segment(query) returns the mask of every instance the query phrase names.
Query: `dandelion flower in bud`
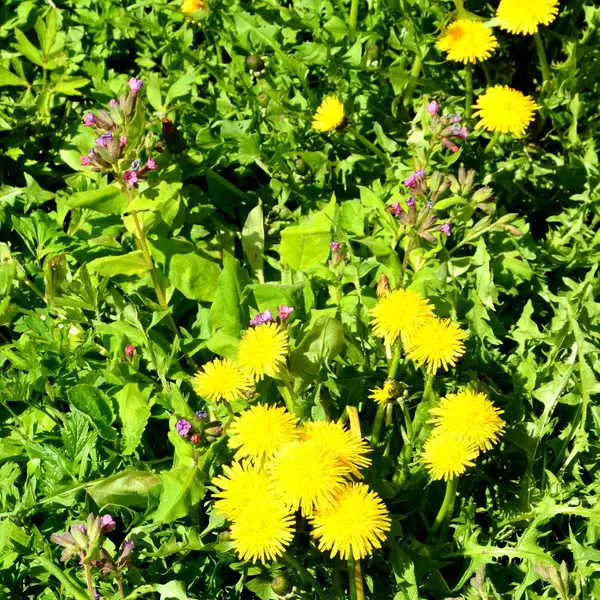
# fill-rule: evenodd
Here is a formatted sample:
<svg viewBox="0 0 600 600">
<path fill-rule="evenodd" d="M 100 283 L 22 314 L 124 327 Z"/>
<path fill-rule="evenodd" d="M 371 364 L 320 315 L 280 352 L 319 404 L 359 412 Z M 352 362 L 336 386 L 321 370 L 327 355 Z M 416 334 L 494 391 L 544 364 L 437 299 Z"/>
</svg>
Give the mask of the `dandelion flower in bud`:
<svg viewBox="0 0 600 600">
<path fill-rule="evenodd" d="M 432 478 L 438 480 L 442 479 L 446 481 L 456 478 L 465 472 L 467 468 L 473 466 L 479 453 L 477 447 L 471 442 L 449 431 L 438 432 L 435 428 L 430 438 L 425 442 L 421 457 Z"/>
<path fill-rule="evenodd" d="M 449 320 L 433 317 L 425 322 L 411 338 L 411 342 L 407 347 L 407 357 L 416 362 L 418 366 L 426 364 L 428 374 L 435 374 L 441 366 L 446 370 L 451 366 L 455 366 L 457 360 L 466 352 L 463 340 L 467 337 L 465 332 L 458 326 Z"/>
<path fill-rule="evenodd" d="M 349 472 L 357 478 L 363 478 L 360 469 L 370 466 L 371 460 L 367 456 L 371 449 L 364 439 L 359 438 L 340 423 L 323 421 L 306 422 L 301 430 L 301 438 L 305 440 L 313 440 L 332 452 L 336 455 L 338 462 L 348 468 Z"/>
<path fill-rule="evenodd" d="M 438 48 L 446 53 L 449 60 L 465 63 L 473 63 L 485 60 L 490 57 L 493 51 L 497 48 L 498 44 L 490 28 L 480 21 L 467 19 L 459 19 L 448 26 L 438 40 L 436 44 Z"/>
<path fill-rule="evenodd" d="M 193 378 L 192 382 L 194 390 L 200 397 L 214 401 L 225 401 L 232 402 L 243 397 L 249 392 L 252 387 L 252 383 L 247 373 L 235 362 L 229 358 L 219 359 L 217 358 L 212 361 L 204 365 Z"/>
<path fill-rule="evenodd" d="M 247 330 L 241 339 L 238 349 L 238 362 L 249 374 L 254 381 L 261 381 L 265 375 L 276 378 L 280 366 L 284 363 L 288 352 L 288 338 L 286 332 L 278 325 L 274 323 L 266 323 L 266 324 Z"/>
<path fill-rule="evenodd" d="M 400 336 L 404 345 L 408 345 L 412 337 L 425 322 L 433 316 L 432 305 L 417 293 L 409 290 L 397 289 L 378 299 L 376 306 L 370 310 L 371 321 L 375 335 L 384 338 L 385 344 L 392 345 Z"/>
<path fill-rule="evenodd" d="M 384 406 L 390 401 L 392 397 L 393 387 L 391 383 L 385 381 L 383 387 L 377 387 L 368 391 L 372 392 L 369 396 L 370 400 L 371 399 L 378 403 L 380 406 Z"/>
<path fill-rule="evenodd" d="M 183 0 L 181 7 L 182 12 L 189 15 L 193 14 L 200 10 L 205 10 L 206 6 L 204 0 Z"/>
<path fill-rule="evenodd" d="M 311 516 L 314 509 L 326 509 L 334 502 L 336 493 L 349 474 L 350 469 L 339 461 L 336 453 L 315 440 L 293 442 L 286 445 L 276 457 L 266 466 L 273 483 L 274 492 L 281 497 L 287 506 L 294 511 L 300 507 L 304 516 Z"/>
<path fill-rule="evenodd" d="M 534 120 L 534 113 L 539 107 L 532 99 L 519 91 L 506 86 L 497 85 L 487 89 L 483 95 L 479 96 L 475 105 L 476 110 L 472 116 L 481 118 L 476 125 L 476 129 L 482 128 L 491 132 L 510 133 L 518 137 L 522 137 L 530 123 Z"/>
<path fill-rule="evenodd" d="M 345 117 L 344 104 L 335 96 L 327 96 L 318 108 L 313 118 L 312 125 L 313 129 L 323 132 L 328 132 L 339 128 L 344 123 Z"/>
<path fill-rule="evenodd" d="M 215 509 L 229 520 L 234 520 L 249 504 L 259 502 L 265 495 L 269 495 L 269 480 L 264 470 L 250 463 L 234 461 L 231 466 L 223 465 L 223 474 L 213 478 L 211 483 L 220 490 L 212 495 L 216 499 L 214 503 Z"/>
<path fill-rule="evenodd" d="M 231 526 L 230 539 L 234 549 L 242 560 L 255 562 L 273 560 L 282 555 L 293 539 L 295 528 L 295 518 L 291 511 L 274 496 L 266 493 L 261 499 L 248 504 L 246 509 L 240 513 Z"/>
<path fill-rule="evenodd" d="M 532 34 L 537 32 L 540 25 L 547 25 L 554 21 L 558 13 L 559 0 L 531 0 L 527 2 L 523 2 L 520 0 L 501 0 L 497 9 L 496 17 L 500 27 L 510 33 L 517 34 Z"/>
<path fill-rule="evenodd" d="M 345 484 L 338 492 L 332 506 L 325 510 L 316 512 L 310 521 L 313 527 L 312 535 L 319 541 L 319 550 L 330 553 L 332 558 L 338 555 L 343 560 L 350 558 L 359 560 L 371 554 L 375 548 L 380 548 L 390 529 L 391 523 L 387 509 L 381 498 L 364 484 L 360 483 Z"/>
<path fill-rule="evenodd" d="M 439 404 L 429 411 L 433 418 L 429 421 L 435 424 L 435 430 L 442 432 L 449 432 L 463 438 L 474 445 L 482 452 L 489 450 L 497 443 L 505 428 L 505 422 L 500 416 L 503 412 L 492 403 L 484 393 L 477 393 L 470 390 L 466 390 L 456 394 L 449 394 L 440 400 Z"/>
<path fill-rule="evenodd" d="M 285 445 L 298 439 L 299 434 L 296 425 L 298 419 L 281 407 L 258 404 L 249 408 L 239 416 L 234 419 L 229 429 L 230 438 L 229 443 L 230 448 L 236 450 L 235 458 L 239 460 L 245 458 L 257 463 L 262 463 L 270 459 Z"/>
</svg>

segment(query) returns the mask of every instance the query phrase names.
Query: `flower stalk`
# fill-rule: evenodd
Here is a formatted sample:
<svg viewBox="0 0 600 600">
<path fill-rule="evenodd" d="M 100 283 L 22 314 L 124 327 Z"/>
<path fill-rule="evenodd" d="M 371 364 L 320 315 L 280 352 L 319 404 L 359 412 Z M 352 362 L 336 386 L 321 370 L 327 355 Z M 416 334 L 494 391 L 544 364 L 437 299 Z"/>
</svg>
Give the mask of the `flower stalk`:
<svg viewBox="0 0 600 600">
<path fill-rule="evenodd" d="M 550 71 L 545 51 L 544 46 L 538 31 L 536 31 L 533 35 L 534 40 L 540 63 L 540 69 L 542 74 L 543 88 L 547 86 L 550 79 Z"/>
<path fill-rule="evenodd" d="M 385 406 L 379 406 L 374 419 L 373 423 L 371 439 L 371 446 L 376 447 L 379 441 L 382 426 L 385 413 Z M 398 367 L 402 344 L 399 337 L 395 345 L 393 354 L 389 366 L 387 380 L 395 379 Z"/>
<path fill-rule="evenodd" d="M 472 114 L 473 96 L 473 80 L 472 82 L 473 67 L 472 63 L 468 62 L 465 66 L 465 119 L 470 119 Z"/>
<path fill-rule="evenodd" d="M 436 535 L 440 529 L 441 526 L 442 528 L 441 536 L 444 537 L 449 523 L 453 514 L 457 490 L 458 484 L 458 479 L 456 477 L 447 481 L 445 495 L 441 506 L 436 517 L 431 530 L 431 535 Z"/>
<path fill-rule="evenodd" d="M 315 577 L 295 558 L 288 552 L 283 552 L 282 558 L 298 575 L 304 582 L 310 583 L 320 599 L 325 600 L 325 592 Z"/>
<path fill-rule="evenodd" d="M 484 150 L 485 153 L 490 153 L 491 151 L 495 146 L 499 140 L 500 136 L 501 135 L 499 131 L 496 131 Z"/>
<path fill-rule="evenodd" d="M 354 40 L 357 26 L 358 14 L 359 0 L 352 0 L 351 5 L 348 21 L 349 38 L 350 42 Z"/>
</svg>

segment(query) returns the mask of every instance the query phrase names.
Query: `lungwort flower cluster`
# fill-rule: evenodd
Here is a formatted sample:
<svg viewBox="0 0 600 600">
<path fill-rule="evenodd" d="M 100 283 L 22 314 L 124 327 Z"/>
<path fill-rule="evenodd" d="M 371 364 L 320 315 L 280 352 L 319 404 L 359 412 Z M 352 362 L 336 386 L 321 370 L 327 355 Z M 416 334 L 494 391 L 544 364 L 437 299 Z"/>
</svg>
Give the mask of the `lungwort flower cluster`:
<svg viewBox="0 0 600 600">
<path fill-rule="evenodd" d="M 280 407 L 255 405 L 234 420 L 231 427 L 229 445 L 236 451 L 234 464 L 224 467 L 224 474 L 215 478 L 212 483 L 220 490 L 214 494 L 216 510 L 231 522 L 231 543 L 241 559 L 255 562 L 272 560 L 281 555 L 292 541 L 295 529 L 295 512 L 300 511 L 313 525 L 312 535 L 318 540 L 320 549 L 345 559 L 349 557 L 362 558 L 381 546 L 390 527 L 390 519 L 382 500 L 364 484 L 356 481 L 362 477 L 360 470 L 370 465 L 368 445 L 338 422 L 310 422 L 298 427 L 297 419 Z"/>
</svg>

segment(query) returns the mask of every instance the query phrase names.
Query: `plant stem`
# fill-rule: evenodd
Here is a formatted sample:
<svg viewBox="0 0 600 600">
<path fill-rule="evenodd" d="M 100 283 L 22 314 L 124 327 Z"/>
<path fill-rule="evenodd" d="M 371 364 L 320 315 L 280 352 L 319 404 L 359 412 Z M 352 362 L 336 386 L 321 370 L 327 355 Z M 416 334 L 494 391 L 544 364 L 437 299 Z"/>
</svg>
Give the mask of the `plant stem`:
<svg viewBox="0 0 600 600">
<path fill-rule="evenodd" d="M 431 394 L 432 396 L 433 389 L 434 375 L 432 374 L 428 374 L 427 377 L 425 386 L 422 399 L 426 402 L 428 398 Z"/>
<path fill-rule="evenodd" d="M 117 581 L 117 585 L 120 598 L 120 600 L 125 600 L 125 596 L 121 578 L 118 578 Z"/>
<path fill-rule="evenodd" d="M 350 557 L 347 562 L 347 566 L 349 582 L 349 596 L 350 600 L 357 600 L 356 588 L 356 584 L 354 574 L 354 560 Z"/>
<path fill-rule="evenodd" d="M 380 150 L 371 142 L 361 134 L 352 127 L 348 127 L 348 131 L 352 133 L 357 140 L 361 142 L 364 146 L 376 155 L 383 163 L 386 167 L 390 167 L 391 165 L 390 161 L 386 154 Z"/>
<path fill-rule="evenodd" d="M 358 10 L 359 0 L 352 0 L 351 5 L 350 12 L 348 20 L 349 40 L 352 41 L 354 40 L 357 24 L 358 14 Z"/>
<path fill-rule="evenodd" d="M 540 63 L 540 67 L 542 74 L 543 86 L 546 86 L 550 80 L 550 71 L 545 51 L 539 32 L 536 31 L 533 35 L 535 44 L 539 59 Z"/>
<path fill-rule="evenodd" d="M 405 107 L 411 99 L 414 92 L 415 84 L 412 80 L 418 78 L 421 72 L 422 65 L 423 61 L 423 57 L 418 53 L 416 55 L 409 75 L 411 79 L 408 83 L 403 95 L 403 103 Z"/>
<path fill-rule="evenodd" d="M 354 560 L 354 576 L 356 596 L 356 600 L 364 600 L 364 591 L 361 564 L 360 560 Z"/>
<path fill-rule="evenodd" d="M 392 424 L 393 414 L 393 410 L 394 404 L 388 402 L 385 408 L 385 423 L 386 429 Z M 386 446 L 383 455 L 384 457 L 389 456 L 391 447 L 391 436 L 388 436 Z"/>
<path fill-rule="evenodd" d="M 465 119 L 470 119 L 472 114 L 473 96 L 473 90 L 472 75 L 473 67 L 471 63 L 467 63 L 465 67 Z"/>
<path fill-rule="evenodd" d="M 91 600 L 95 600 L 94 587 L 91 569 L 91 565 L 87 564 L 84 564 L 84 568 L 86 580 L 87 590 Z"/>
<path fill-rule="evenodd" d="M 317 580 L 300 562 L 287 552 L 283 553 L 282 558 L 292 569 L 294 569 L 302 580 L 310 583 L 320 599 L 324 599 L 326 597 L 323 589 Z"/>
<path fill-rule="evenodd" d="M 435 535 L 439 530 L 443 523 L 444 525 L 443 533 L 445 531 L 448 523 L 451 519 L 454 507 L 458 483 L 458 478 L 455 478 L 447 481 L 445 494 L 442 505 L 439 510 L 431 530 L 431 534 Z"/>
<path fill-rule="evenodd" d="M 378 444 L 385 411 L 385 406 L 379 406 L 373 422 L 371 441 L 371 446 L 374 447 Z M 394 352 L 389 365 L 387 379 L 394 379 L 396 375 L 398 367 L 402 344 L 400 337 L 396 343 L 394 348 Z"/>
<path fill-rule="evenodd" d="M 500 137 L 500 132 L 496 131 L 484 150 L 485 154 L 486 153 L 492 152 L 491 151 L 498 141 Z"/>
</svg>

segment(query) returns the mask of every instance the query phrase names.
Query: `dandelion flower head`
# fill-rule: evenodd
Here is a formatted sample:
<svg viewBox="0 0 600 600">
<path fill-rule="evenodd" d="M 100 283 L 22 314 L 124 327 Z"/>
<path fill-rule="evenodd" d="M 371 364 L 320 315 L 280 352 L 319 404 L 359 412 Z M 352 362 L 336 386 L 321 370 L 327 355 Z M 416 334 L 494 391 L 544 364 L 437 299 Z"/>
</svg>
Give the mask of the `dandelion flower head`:
<svg viewBox="0 0 600 600">
<path fill-rule="evenodd" d="M 246 370 L 254 381 L 261 381 L 265 375 L 276 378 L 280 365 L 284 363 L 288 350 L 288 340 L 286 332 L 278 325 L 274 323 L 268 323 L 246 330 L 238 347 L 238 362 L 242 368 Z"/>
<path fill-rule="evenodd" d="M 459 19 L 449 25 L 440 37 L 436 44 L 439 49 L 446 52 L 449 60 L 465 63 L 472 63 L 485 60 L 490 57 L 493 51 L 497 48 L 498 44 L 490 28 L 480 21 L 468 19 Z"/>
<path fill-rule="evenodd" d="M 455 478 L 464 473 L 468 467 L 474 466 L 474 462 L 478 455 L 477 447 L 466 439 L 447 431 L 439 433 L 435 429 L 430 438 L 425 442 L 421 457 L 433 480 L 443 479 L 447 481 Z"/>
<path fill-rule="evenodd" d="M 202 366 L 204 367 L 195 375 L 192 382 L 195 391 L 200 397 L 216 401 L 223 400 L 231 402 L 241 398 L 252 388 L 252 382 L 246 372 L 235 362 L 229 358 L 219 359 L 218 358 Z"/>
<path fill-rule="evenodd" d="M 313 129 L 323 132 L 328 132 L 337 129 L 343 124 L 345 117 L 344 104 L 335 96 L 327 96 L 318 108 L 313 118 L 312 125 Z"/>
<path fill-rule="evenodd" d="M 540 25 L 547 25 L 554 21 L 558 13 L 559 0 L 529 0 L 527 3 L 520 0 L 501 0 L 497 9 L 496 16 L 500 27 L 510 33 L 517 34 L 533 34 L 537 32 Z"/>
<path fill-rule="evenodd" d="M 200 10 L 204 10 L 206 7 L 204 0 L 183 0 L 182 2 L 181 9 L 183 13 L 190 15 Z"/>
<path fill-rule="evenodd" d="M 228 443 L 231 448 L 236 450 L 235 456 L 237 460 L 245 458 L 261 464 L 270 459 L 285 445 L 298 439 L 297 419 L 281 407 L 258 404 L 249 408 L 239 416 L 234 419 L 229 429 L 230 438 Z"/>
<path fill-rule="evenodd" d="M 441 367 L 448 371 L 449 366 L 455 366 L 457 360 L 465 353 L 465 347 L 463 341 L 466 337 L 466 333 L 459 327 L 448 319 L 442 319 L 435 317 L 428 320 L 411 338 L 411 342 L 407 349 L 407 356 L 419 366 L 426 364 L 428 374 L 434 374 Z"/>
<path fill-rule="evenodd" d="M 489 450 L 497 443 L 505 428 L 505 422 L 500 416 L 503 411 L 497 408 L 487 397 L 484 393 L 479 393 L 468 390 L 455 394 L 449 394 L 440 400 L 439 404 L 429 411 L 433 418 L 429 421 L 435 425 L 435 430 L 442 432 L 450 432 L 473 444 L 482 452 Z"/>
<path fill-rule="evenodd" d="M 339 490 L 334 503 L 329 509 L 316 512 L 311 520 L 313 528 L 312 535 L 319 540 L 319 550 L 330 553 L 331 558 L 338 555 L 344 560 L 351 557 L 358 560 L 370 555 L 375 548 L 380 548 L 390 528 L 390 520 L 387 509 L 379 496 L 362 483 L 351 483 L 344 486 Z"/>
<path fill-rule="evenodd" d="M 368 397 L 376 402 L 381 406 L 385 406 L 389 402 L 392 397 L 393 389 L 393 385 L 389 382 L 385 382 L 382 387 L 376 387 L 369 390 L 371 393 Z"/>
<path fill-rule="evenodd" d="M 425 322 L 433 316 L 432 305 L 417 293 L 412 291 L 400 288 L 379 299 L 375 307 L 370 310 L 371 321 L 375 335 L 384 338 L 385 344 L 390 345 L 394 343 L 398 337 L 401 337 L 403 344 L 408 345 L 412 337 Z"/>
<path fill-rule="evenodd" d="M 325 448 L 332 451 L 340 464 L 344 465 L 356 478 L 363 478 L 359 469 L 368 467 L 372 462 L 367 456 L 371 449 L 364 439 L 358 438 L 355 434 L 344 427 L 341 423 L 321 421 L 305 423 L 301 431 L 301 437 L 306 440 L 313 440 L 321 444 Z"/>
<path fill-rule="evenodd" d="M 534 120 L 534 113 L 539 107 L 531 98 L 519 91 L 506 86 L 497 85 L 487 89 L 483 95 L 479 96 L 475 105 L 476 110 L 473 116 L 479 117 L 480 121 L 475 125 L 476 129 L 482 128 L 491 132 L 510 133 L 518 137 L 522 137 L 530 123 Z"/>
</svg>

